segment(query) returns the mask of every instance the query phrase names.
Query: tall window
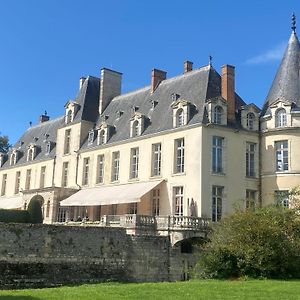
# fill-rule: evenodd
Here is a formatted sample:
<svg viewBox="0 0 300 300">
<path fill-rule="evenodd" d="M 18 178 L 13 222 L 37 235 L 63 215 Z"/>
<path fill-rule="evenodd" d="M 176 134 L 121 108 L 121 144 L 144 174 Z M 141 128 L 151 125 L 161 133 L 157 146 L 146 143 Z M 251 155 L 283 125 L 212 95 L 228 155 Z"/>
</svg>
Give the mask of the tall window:
<svg viewBox="0 0 300 300">
<path fill-rule="evenodd" d="M 176 127 L 179 127 L 184 125 L 184 112 L 182 108 L 181 108 L 177 110 L 176 115 Z"/>
<path fill-rule="evenodd" d="M 275 204 L 278 205 L 288 208 L 289 206 L 289 191 L 287 190 L 283 190 L 279 191 L 275 191 Z"/>
<path fill-rule="evenodd" d="M 97 174 L 96 181 L 97 185 L 99 183 L 103 183 L 104 181 L 104 154 L 100 154 L 102 155 L 98 155 L 97 160 Z"/>
<path fill-rule="evenodd" d="M 154 216 L 159 215 L 160 211 L 160 191 L 159 189 L 156 189 L 152 190 L 152 215 Z"/>
<path fill-rule="evenodd" d="M 254 210 L 256 206 L 256 191 L 254 190 L 246 190 L 246 209 L 250 209 Z"/>
<path fill-rule="evenodd" d="M 88 136 L 88 145 L 92 145 L 94 141 L 94 130 L 90 130 L 92 131 L 89 131 Z"/>
<path fill-rule="evenodd" d="M 221 219 L 222 215 L 222 209 L 223 187 L 219 186 L 213 186 L 212 189 L 212 221 L 215 222 L 219 221 Z"/>
<path fill-rule="evenodd" d="M 132 137 L 138 136 L 139 134 L 139 124 L 138 120 L 135 120 L 132 125 Z"/>
<path fill-rule="evenodd" d="M 68 110 L 66 117 L 66 124 L 70 123 L 70 121 L 71 123 L 73 118 L 73 114 L 72 110 Z"/>
<path fill-rule="evenodd" d="M 217 124 L 221 124 L 222 122 L 222 116 L 223 110 L 221 106 L 216 106 L 214 107 L 213 118 L 213 123 Z"/>
<path fill-rule="evenodd" d="M 114 181 L 118 181 L 119 179 L 120 160 L 120 152 L 118 151 L 112 153 L 112 176 L 111 180 Z"/>
<path fill-rule="evenodd" d="M 183 216 L 183 186 L 173 187 L 173 193 L 174 205 L 175 215 L 179 216 Z"/>
<path fill-rule="evenodd" d="M 49 155 L 51 151 L 51 142 L 47 142 L 46 145 L 46 153 L 44 154 Z"/>
<path fill-rule="evenodd" d="M 246 176 L 249 177 L 255 177 L 255 160 L 256 144 L 254 143 L 247 142 L 246 145 Z"/>
<path fill-rule="evenodd" d="M 101 145 L 105 143 L 105 130 L 103 129 L 101 130 L 100 130 L 98 138 L 98 145 Z"/>
<path fill-rule="evenodd" d="M 275 116 L 275 127 L 285 127 L 287 125 L 287 121 L 286 110 L 282 108 L 280 109 L 278 109 Z"/>
<path fill-rule="evenodd" d="M 71 133 L 71 129 L 69 129 L 65 131 L 65 137 L 64 150 L 64 154 L 69 154 L 70 152 L 70 147 Z"/>
<path fill-rule="evenodd" d="M 4 196 L 6 192 L 7 180 L 7 174 L 3 174 L 2 179 L 1 195 L 2 196 Z"/>
<path fill-rule="evenodd" d="M 131 151 L 131 162 L 130 177 L 131 179 L 136 178 L 138 178 L 139 162 L 139 149 L 138 147 L 136 148 L 132 148 Z"/>
<path fill-rule="evenodd" d="M 157 143 L 152 145 L 152 170 L 151 175 L 153 176 L 157 176 L 161 175 L 161 143 Z"/>
<path fill-rule="evenodd" d="M 287 171 L 289 167 L 288 164 L 288 141 L 286 140 L 282 141 L 277 141 L 275 142 L 276 160 L 276 171 Z"/>
<path fill-rule="evenodd" d="M 221 137 L 214 136 L 213 139 L 212 158 L 212 172 L 217 173 L 222 173 L 223 171 L 223 143 L 224 139 L 225 138 Z"/>
<path fill-rule="evenodd" d="M 82 185 L 88 185 L 89 179 L 89 163 L 90 159 L 88 158 L 84 158 L 83 163 L 83 172 Z"/>
<path fill-rule="evenodd" d="M 255 115 L 252 113 L 248 113 L 247 116 L 247 127 L 249 130 L 253 130 L 254 128 Z"/>
<path fill-rule="evenodd" d="M 69 164 L 68 162 L 64 162 L 63 164 L 62 177 L 62 187 L 67 187 L 68 183 L 68 168 Z"/>
<path fill-rule="evenodd" d="M 32 148 L 28 149 L 27 154 L 27 161 L 32 161 L 34 157 L 34 150 L 35 149 Z"/>
<path fill-rule="evenodd" d="M 15 184 L 15 189 L 14 193 L 17 194 L 19 193 L 20 187 L 20 181 L 21 173 L 19 170 L 17 173 L 16 171 Z"/>
<path fill-rule="evenodd" d="M 185 151 L 184 138 L 180 138 L 175 140 L 175 159 L 174 163 L 175 163 L 174 169 L 174 173 L 183 173 L 185 169 L 184 166 L 184 159 Z"/>
<path fill-rule="evenodd" d="M 46 166 L 42 166 L 41 168 L 40 177 L 40 188 L 44 188 L 45 186 L 45 180 L 46 170 Z"/>
<path fill-rule="evenodd" d="M 130 214 L 137 214 L 137 203 L 129 203 L 128 212 Z"/>
<path fill-rule="evenodd" d="M 26 177 L 25 186 L 25 190 L 29 190 L 30 189 L 31 177 L 31 169 L 28 169 L 26 172 Z"/>
</svg>

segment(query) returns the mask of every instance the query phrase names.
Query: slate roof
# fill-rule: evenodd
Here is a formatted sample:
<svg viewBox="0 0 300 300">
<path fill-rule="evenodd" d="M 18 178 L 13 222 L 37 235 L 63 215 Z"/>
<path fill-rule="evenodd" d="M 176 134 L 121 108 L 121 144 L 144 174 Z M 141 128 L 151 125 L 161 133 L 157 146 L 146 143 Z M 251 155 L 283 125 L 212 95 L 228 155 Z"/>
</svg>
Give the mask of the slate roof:
<svg viewBox="0 0 300 300">
<path fill-rule="evenodd" d="M 291 35 L 286 49 L 282 60 L 270 90 L 264 104 L 261 115 L 263 116 L 269 114 L 269 109 L 272 104 L 278 100 L 282 100 L 288 102 L 293 103 L 293 109 L 296 110 L 300 108 L 300 80 L 299 76 L 300 56 L 300 46 L 299 41 L 295 32 L 293 31 Z"/>
</svg>

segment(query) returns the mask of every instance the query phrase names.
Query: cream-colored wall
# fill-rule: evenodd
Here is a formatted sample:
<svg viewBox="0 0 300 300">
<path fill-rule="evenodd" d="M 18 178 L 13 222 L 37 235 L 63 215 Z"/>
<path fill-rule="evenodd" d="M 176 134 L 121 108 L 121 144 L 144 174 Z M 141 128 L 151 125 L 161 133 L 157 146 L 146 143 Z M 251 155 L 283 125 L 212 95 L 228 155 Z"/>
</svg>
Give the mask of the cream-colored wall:
<svg viewBox="0 0 300 300">
<path fill-rule="evenodd" d="M 286 129 L 265 133 L 261 139 L 261 163 L 262 197 L 265 205 L 274 203 L 274 191 L 279 190 L 288 190 L 300 185 L 300 130 L 296 128 L 294 129 Z M 276 155 L 274 146 L 276 141 L 280 141 L 283 140 L 288 140 L 288 147 L 289 171 L 276 171 Z"/>
<path fill-rule="evenodd" d="M 247 189 L 259 191 L 259 151 L 258 153 L 259 140 L 257 132 L 247 132 L 242 130 L 240 131 L 224 127 L 212 125 L 208 127 L 203 127 L 203 131 L 202 154 L 201 158 L 202 162 L 202 173 L 201 180 L 202 191 L 201 195 L 202 199 L 202 216 L 211 217 L 212 209 L 212 186 L 220 186 L 224 187 L 223 192 L 223 209 L 222 216 L 227 215 L 233 212 L 235 205 L 244 205 L 245 198 Z M 224 174 L 214 174 L 212 171 L 212 142 L 213 136 L 224 137 L 223 158 Z M 256 178 L 246 178 L 246 143 L 251 142 L 257 144 L 256 150 L 255 169 Z"/>
</svg>

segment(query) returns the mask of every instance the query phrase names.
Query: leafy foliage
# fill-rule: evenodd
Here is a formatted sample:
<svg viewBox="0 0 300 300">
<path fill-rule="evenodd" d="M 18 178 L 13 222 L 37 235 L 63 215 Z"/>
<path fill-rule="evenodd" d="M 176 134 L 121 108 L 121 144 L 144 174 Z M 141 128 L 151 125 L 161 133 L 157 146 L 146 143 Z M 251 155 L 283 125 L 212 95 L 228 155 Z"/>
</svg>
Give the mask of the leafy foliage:
<svg viewBox="0 0 300 300">
<path fill-rule="evenodd" d="M 29 219 L 29 214 L 26 210 L 22 210 L 4 209 L 0 209 L 0 222 L 9 223 L 28 223 Z"/>
<path fill-rule="evenodd" d="M 27 210 L 29 214 L 30 220 L 31 223 L 35 224 L 39 223 L 43 223 L 43 219 L 41 205 L 37 195 L 36 196 L 32 198 L 28 206 Z"/>
<path fill-rule="evenodd" d="M 216 224 L 213 228 L 210 240 L 203 248 L 201 253 L 201 257 L 197 265 L 196 274 L 201 277 L 220 278 L 238 277 L 242 276 L 276 278 L 300 278 L 300 221 L 299 214 L 294 210 L 281 207 L 266 207 L 254 211 L 248 210 L 244 212 L 240 211 Z"/>
<path fill-rule="evenodd" d="M 5 153 L 7 153 L 10 147 L 9 140 L 7 136 L 0 135 L 0 152 Z"/>
</svg>

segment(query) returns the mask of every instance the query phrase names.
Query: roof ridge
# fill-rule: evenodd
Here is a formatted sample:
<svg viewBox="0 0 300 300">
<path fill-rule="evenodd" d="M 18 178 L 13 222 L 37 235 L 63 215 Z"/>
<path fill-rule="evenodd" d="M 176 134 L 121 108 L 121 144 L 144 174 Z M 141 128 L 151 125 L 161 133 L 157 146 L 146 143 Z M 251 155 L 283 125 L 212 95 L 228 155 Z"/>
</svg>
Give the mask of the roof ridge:
<svg viewBox="0 0 300 300">
<path fill-rule="evenodd" d="M 26 129 L 28 130 L 25 131 L 28 131 L 35 128 L 42 126 L 49 125 L 51 123 L 53 123 L 59 121 L 59 119 L 63 119 L 65 117 L 63 116 L 59 116 L 61 117 L 57 117 L 53 119 L 51 119 L 47 121 L 33 125 Z"/>
</svg>

